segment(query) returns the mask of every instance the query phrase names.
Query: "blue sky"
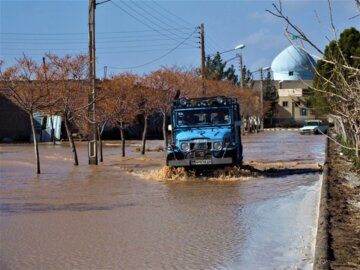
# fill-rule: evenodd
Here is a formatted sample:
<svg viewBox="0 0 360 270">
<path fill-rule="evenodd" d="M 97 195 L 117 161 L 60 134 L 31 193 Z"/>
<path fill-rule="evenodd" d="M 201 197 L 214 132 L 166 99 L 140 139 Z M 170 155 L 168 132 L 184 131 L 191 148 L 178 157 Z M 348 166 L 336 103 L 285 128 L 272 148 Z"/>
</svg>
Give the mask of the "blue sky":
<svg viewBox="0 0 360 270">
<path fill-rule="evenodd" d="M 113 0 L 96 7 L 97 77 L 103 77 L 106 65 L 108 75 L 124 72 L 132 72 L 140 74 L 148 73 L 163 67 L 179 66 L 187 69 L 198 67 L 200 63 L 199 34 L 196 28 L 203 22 L 205 26 L 205 44 L 206 54 L 227 51 L 239 44 L 247 45 L 242 51 L 244 63 L 251 71 L 261 67 L 270 66 L 273 58 L 290 44 L 284 35 L 285 23 L 268 13 L 264 9 L 272 9 L 272 0 L 255 1 L 251 0 L 224 1 L 192 1 L 188 0 L 178 1 L 173 0 L 159 1 L 150 0 L 136 1 Z M 58 55 L 88 53 L 88 0 L 43 0 L 39 1 L 21 0 L 0 0 L 0 58 L 10 65 L 24 53 L 40 63 L 45 52 L 50 52 Z M 333 35 L 329 21 L 328 5 L 326 0 L 309 1 L 283 0 L 283 10 L 320 48 L 324 48 Z M 339 32 L 350 26 L 359 27 L 360 18 L 348 19 L 357 14 L 353 0 L 336 0 L 332 2 L 334 22 Z M 236 51 L 222 54 L 224 61 L 236 57 Z M 228 62 L 238 68 L 239 63 L 237 58 Z"/>
</svg>

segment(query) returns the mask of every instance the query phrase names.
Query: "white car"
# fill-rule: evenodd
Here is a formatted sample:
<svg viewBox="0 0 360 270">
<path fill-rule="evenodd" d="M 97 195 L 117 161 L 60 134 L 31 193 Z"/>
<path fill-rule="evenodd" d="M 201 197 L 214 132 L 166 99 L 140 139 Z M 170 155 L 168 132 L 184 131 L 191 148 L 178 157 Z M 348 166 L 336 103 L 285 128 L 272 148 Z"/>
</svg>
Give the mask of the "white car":
<svg viewBox="0 0 360 270">
<path fill-rule="evenodd" d="M 328 129 L 328 125 L 324 125 L 321 120 L 306 120 L 304 126 L 299 129 L 300 134 L 327 134 Z"/>
</svg>

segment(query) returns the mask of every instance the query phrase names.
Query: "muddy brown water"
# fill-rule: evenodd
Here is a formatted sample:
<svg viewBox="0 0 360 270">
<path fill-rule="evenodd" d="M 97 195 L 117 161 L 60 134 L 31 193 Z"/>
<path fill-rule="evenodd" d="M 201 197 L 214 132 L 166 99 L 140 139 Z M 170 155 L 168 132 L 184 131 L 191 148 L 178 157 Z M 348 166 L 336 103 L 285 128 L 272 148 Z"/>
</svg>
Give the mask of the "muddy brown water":
<svg viewBox="0 0 360 270">
<path fill-rule="evenodd" d="M 274 177 L 234 177 L 227 179 L 182 177 L 169 181 L 163 180 L 164 152 L 148 152 L 144 157 L 135 151 L 138 142 L 131 142 L 127 147 L 127 158 L 120 157 L 121 149 L 117 142 L 108 142 L 104 148 L 104 164 L 97 166 L 87 166 L 87 145 L 83 143 L 78 144 L 80 166 L 73 166 L 70 151 L 66 145 L 40 145 L 42 175 L 35 175 L 33 147 L 29 145 L 0 145 L 0 269 L 196 269 L 312 269 L 317 221 L 319 193 L 322 175 L 314 173 Z M 295 132 L 265 132 L 244 137 L 244 159 L 248 162 L 272 163 L 291 162 L 311 164 L 324 162 L 325 136 L 302 136 Z M 162 141 L 149 141 L 149 148 L 160 146 Z"/>
</svg>

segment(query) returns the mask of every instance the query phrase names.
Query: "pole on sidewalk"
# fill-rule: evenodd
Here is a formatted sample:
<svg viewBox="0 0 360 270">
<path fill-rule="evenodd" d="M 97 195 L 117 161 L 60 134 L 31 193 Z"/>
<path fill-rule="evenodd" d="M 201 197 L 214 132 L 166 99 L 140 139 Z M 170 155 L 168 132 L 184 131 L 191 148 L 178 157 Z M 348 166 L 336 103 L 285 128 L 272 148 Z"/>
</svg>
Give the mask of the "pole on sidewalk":
<svg viewBox="0 0 360 270">
<path fill-rule="evenodd" d="M 89 79 L 91 87 L 89 98 L 89 108 L 88 110 L 89 122 L 88 126 L 89 130 L 89 142 L 88 149 L 89 165 L 98 165 L 97 148 L 97 139 L 96 116 L 96 108 L 95 104 L 96 96 L 96 72 L 95 59 L 96 61 L 95 54 L 95 12 L 96 4 L 95 0 L 89 0 Z"/>
</svg>

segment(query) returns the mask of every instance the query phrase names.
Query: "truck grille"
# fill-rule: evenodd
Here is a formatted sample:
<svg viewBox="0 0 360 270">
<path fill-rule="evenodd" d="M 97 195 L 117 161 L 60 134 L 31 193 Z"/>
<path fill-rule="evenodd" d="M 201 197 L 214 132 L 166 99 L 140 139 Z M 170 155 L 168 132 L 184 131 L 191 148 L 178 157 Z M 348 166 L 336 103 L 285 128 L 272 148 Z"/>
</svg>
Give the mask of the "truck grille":
<svg viewBox="0 0 360 270">
<path fill-rule="evenodd" d="M 205 142 L 203 143 L 191 143 L 190 145 L 190 149 L 193 150 L 206 150 L 211 149 L 211 143 L 207 143 Z"/>
</svg>

